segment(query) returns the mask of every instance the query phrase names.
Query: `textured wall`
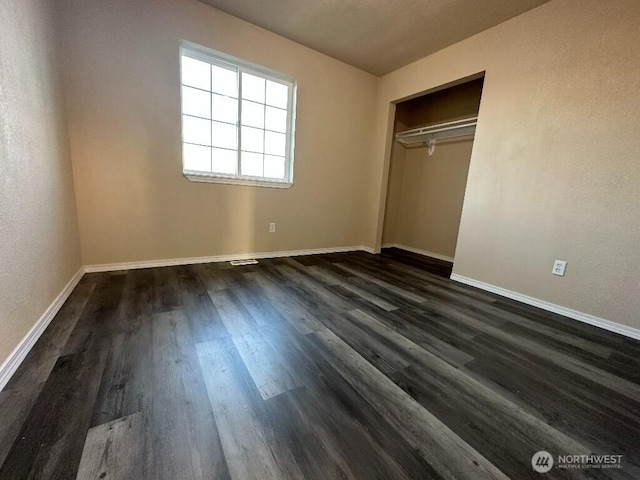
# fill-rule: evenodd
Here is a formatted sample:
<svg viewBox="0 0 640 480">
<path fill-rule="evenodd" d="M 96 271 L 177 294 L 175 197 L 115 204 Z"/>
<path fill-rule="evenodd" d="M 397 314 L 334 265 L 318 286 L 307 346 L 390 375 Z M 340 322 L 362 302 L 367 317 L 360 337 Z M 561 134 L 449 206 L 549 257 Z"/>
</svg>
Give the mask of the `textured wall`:
<svg viewBox="0 0 640 480">
<path fill-rule="evenodd" d="M 65 0 L 57 3 L 65 20 L 66 84 L 72 149 L 84 264 L 92 264 L 357 245 L 362 241 L 362 215 L 367 184 L 366 173 L 374 107 L 377 78 L 193 0 Z M 298 80 L 298 100 L 295 151 L 295 182 L 291 190 L 189 182 L 182 174 L 178 48 L 180 39 L 192 41 L 291 75 Z M 268 222 L 277 222 L 277 234 L 268 234 Z"/>
<path fill-rule="evenodd" d="M 401 160 L 404 164 L 402 168 L 402 176 L 397 183 L 390 183 L 390 187 L 399 190 L 400 198 L 396 208 L 395 219 L 389 219 L 392 230 L 389 234 L 385 223 L 383 243 L 395 243 L 454 258 L 473 141 L 467 140 L 446 143 L 436 146 L 433 156 L 427 156 L 427 147 L 406 149 Z"/>
<path fill-rule="evenodd" d="M 381 81 L 372 149 L 372 174 L 368 215 L 368 243 L 380 243 L 392 126 L 390 102 L 486 70 L 485 80 L 456 253 L 455 273 L 638 328 L 640 324 L 640 249 L 637 244 L 640 237 L 640 124 L 637 120 L 640 110 L 638 46 L 640 42 L 640 2 L 633 0 L 556 0 L 385 76 Z M 565 278 L 550 273 L 554 257 L 569 261 Z"/>
<path fill-rule="evenodd" d="M 408 150 L 398 143 L 394 142 L 391 149 L 388 177 L 388 185 L 386 199 L 386 206 L 384 214 L 383 234 L 382 241 L 383 244 L 398 243 L 397 233 L 399 210 L 401 206 L 402 196 L 402 186 L 404 175 L 405 158 Z M 395 127 L 396 131 L 407 130 L 406 126 L 396 118 Z"/>
<path fill-rule="evenodd" d="M 0 277 L 0 363 L 4 361 L 81 266 L 76 212 L 66 127 L 61 101 L 62 97 L 57 79 L 54 26 L 54 4 L 47 0 L 3 0 L 0 4 Z"/>
</svg>

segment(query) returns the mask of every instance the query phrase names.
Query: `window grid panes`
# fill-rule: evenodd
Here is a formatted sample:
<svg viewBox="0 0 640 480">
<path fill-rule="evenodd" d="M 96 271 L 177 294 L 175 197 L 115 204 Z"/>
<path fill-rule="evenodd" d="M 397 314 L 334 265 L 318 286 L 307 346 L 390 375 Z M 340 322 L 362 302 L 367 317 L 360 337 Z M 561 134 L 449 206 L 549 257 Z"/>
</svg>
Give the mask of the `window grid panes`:
<svg viewBox="0 0 640 480">
<path fill-rule="evenodd" d="M 244 179 L 256 179 L 282 183 L 291 181 L 290 161 L 292 92 L 293 86 L 290 82 L 248 68 L 244 65 L 234 65 L 214 57 L 210 58 L 199 52 L 194 53 L 183 50 L 181 56 L 183 148 L 183 168 L 186 173 Z"/>
</svg>

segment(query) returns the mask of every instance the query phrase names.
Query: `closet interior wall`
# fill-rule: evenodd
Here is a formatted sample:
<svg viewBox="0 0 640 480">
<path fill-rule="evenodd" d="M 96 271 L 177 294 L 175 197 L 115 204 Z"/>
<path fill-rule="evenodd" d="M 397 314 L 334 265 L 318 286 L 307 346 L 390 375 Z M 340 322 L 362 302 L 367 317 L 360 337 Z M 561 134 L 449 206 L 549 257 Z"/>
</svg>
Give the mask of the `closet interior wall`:
<svg viewBox="0 0 640 480">
<path fill-rule="evenodd" d="M 437 143 L 432 156 L 428 156 L 426 146 L 406 148 L 395 141 L 392 148 L 383 235 L 383 246 L 396 245 L 432 254 L 452 261 L 455 251 L 473 142 L 471 137 Z M 396 104 L 394 133 L 423 126 L 477 116 L 484 78 L 480 78 Z"/>
</svg>

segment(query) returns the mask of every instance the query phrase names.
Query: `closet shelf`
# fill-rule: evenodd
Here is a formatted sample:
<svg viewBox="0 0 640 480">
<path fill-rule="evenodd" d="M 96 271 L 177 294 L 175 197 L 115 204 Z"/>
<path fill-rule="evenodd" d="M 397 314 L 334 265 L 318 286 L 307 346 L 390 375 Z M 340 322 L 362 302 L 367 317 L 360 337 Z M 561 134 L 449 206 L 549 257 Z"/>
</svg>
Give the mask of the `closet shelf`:
<svg viewBox="0 0 640 480">
<path fill-rule="evenodd" d="M 416 146 L 419 144 L 425 144 L 429 145 L 431 151 L 432 151 L 436 141 L 458 137 L 474 135 L 477 122 L 477 116 L 464 119 L 427 126 L 396 133 L 395 140 L 405 146 Z"/>
</svg>

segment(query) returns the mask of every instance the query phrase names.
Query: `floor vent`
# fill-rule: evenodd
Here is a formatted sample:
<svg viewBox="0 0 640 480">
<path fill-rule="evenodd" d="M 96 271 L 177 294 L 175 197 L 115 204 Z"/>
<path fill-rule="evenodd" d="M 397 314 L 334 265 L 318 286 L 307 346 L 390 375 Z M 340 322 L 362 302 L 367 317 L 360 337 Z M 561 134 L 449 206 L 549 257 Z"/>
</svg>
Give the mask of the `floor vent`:
<svg viewBox="0 0 640 480">
<path fill-rule="evenodd" d="M 254 259 L 250 259 L 246 260 L 236 260 L 230 261 L 231 266 L 236 266 L 253 265 L 258 264 L 258 261 Z"/>
</svg>

